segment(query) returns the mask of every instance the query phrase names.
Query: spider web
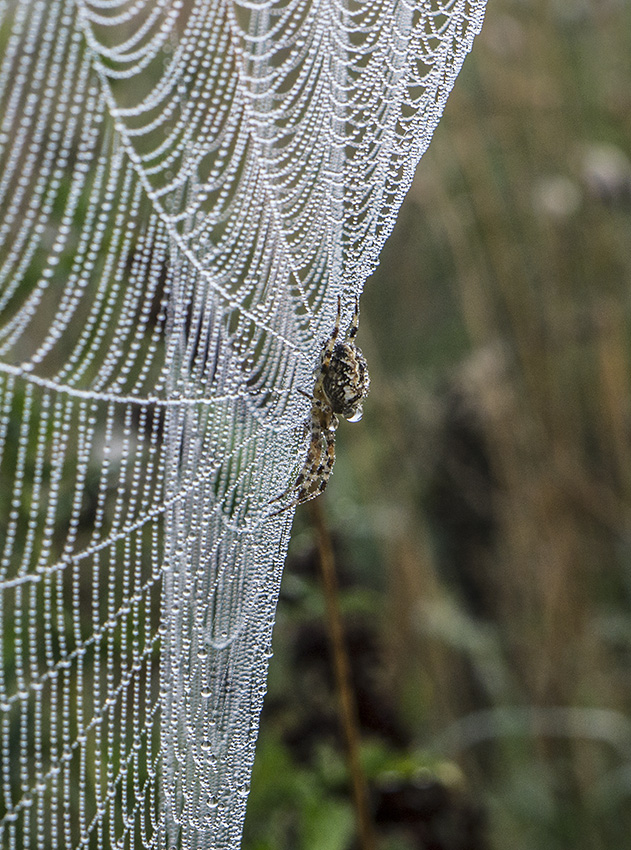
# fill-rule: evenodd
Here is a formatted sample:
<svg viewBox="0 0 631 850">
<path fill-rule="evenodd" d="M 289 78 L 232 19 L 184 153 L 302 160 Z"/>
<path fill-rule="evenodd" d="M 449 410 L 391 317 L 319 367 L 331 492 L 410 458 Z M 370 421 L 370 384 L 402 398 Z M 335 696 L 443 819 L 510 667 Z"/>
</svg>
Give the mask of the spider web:
<svg viewBox="0 0 631 850">
<path fill-rule="evenodd" d="M 269 501 L 289 484 L 305 456 L 302 428 L 309 403 L 296 389 L 309 386 L 322 339 L 330 333 L 340 293 L 347 325 L 355 301 L 377 258 L 482 18 L 484 0 L 385 0 L 381 3 L 332 0 L 6 0 L 0 3 L 0 508 L 0 833 L 3 847 L 138 847 L 227 848 L 239 845 L 268 664 L 275 609 L 292 512 L 270 517 Z"/>
</svg>

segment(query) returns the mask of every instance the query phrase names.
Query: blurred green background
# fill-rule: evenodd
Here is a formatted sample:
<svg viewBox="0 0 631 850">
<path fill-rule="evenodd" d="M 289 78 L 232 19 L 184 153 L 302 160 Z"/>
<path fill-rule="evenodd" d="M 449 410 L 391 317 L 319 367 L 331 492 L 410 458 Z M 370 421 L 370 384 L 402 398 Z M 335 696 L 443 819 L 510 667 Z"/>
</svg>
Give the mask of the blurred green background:
<svg viewBox="0 0 631 850">
<path fill-rule="evenodd" d="M 490 0 L 485 25 L 467 61 L 362 302 L 359 342 L 371 368 L 372 388 L 361 424 L 339 427 L 336 472 L 322 502 L 334 543 L 362 747 L 379 850 L 494 850 L 631 849 L 631 3 L 622 0 Z M 297 513 L 277 617 L 272 664 L 246 824 L 245 850 L 342 850 L 357 846 L 347 771 L 337 715 L 323 602 L 309 513 L 303 505 Z"/>
</svg>

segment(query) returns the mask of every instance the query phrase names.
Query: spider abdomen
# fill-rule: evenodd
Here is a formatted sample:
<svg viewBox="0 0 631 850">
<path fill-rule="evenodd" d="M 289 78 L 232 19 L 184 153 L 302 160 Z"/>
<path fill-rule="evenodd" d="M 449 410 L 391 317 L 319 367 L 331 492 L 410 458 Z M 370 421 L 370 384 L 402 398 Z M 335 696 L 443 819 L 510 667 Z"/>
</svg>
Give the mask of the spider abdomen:
<svg viewBox="0 0 631 850">
<path fill-rule="evenodd" d="M 332 352 L 329 366 L 323 378 L 323 389 L 329 401 L 332 411 L 348 419 L 359 419 L 361 414 L 361 403 L 369 391 L 370 381 L 366 361 L 360 349 L 351 342 L 336 342 Z"/>
</svg>

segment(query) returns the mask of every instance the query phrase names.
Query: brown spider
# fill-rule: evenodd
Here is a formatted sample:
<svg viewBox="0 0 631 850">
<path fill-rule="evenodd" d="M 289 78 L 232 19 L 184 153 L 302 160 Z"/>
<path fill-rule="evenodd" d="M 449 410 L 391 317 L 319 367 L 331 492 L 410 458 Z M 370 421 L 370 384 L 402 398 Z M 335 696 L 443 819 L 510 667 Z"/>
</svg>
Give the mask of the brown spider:
<svg viewBox="0 0 631 850">
<path fill-rule="evenodd" d="M 318 496 L 325 490 L 335 461 L 335 432 L 339 423 L 338 414 L 352 422 L 360 421 L 362 414 L 362 402 L 369 390 L 370 381 L 365 358 L 354 342 L 359 327 L 359 304 L 356 298 L 355 311 L 344 341 L 338 341 L 341 315 L 341 300 L 339 295 L 336 322 L 330 337 L 323 345 L 319 364 L 315 371 L 315 382 L 312 394 L 299 391 L 311 400 L 311 410 L 310 423 L 311 439 L 309 450 L 302 470 L 293 484 L 273 501 L 276 502 L 293 493 L 293 499 L 289 504 L 272 514 L 274 516 L 288 509 Z"/>
</svg>

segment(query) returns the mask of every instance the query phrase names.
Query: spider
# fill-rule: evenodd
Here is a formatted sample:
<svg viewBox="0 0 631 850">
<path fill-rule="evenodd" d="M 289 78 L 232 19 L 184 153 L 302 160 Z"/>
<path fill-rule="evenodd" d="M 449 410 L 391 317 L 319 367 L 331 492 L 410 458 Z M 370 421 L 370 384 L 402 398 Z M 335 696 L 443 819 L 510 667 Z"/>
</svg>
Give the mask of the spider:
<svg viewBox="0 0 631 850">
<path fill-rule="evenodd" d="M 279 501 L 293 493 L 293 498 L 289 504 L 272 514 L 277 515 L 288 509 L 318 496 L 326 489 L 335 460 L 335 432 L 339 423 L 338 415 L 353 423 L 362 418 L 362 402 L 369 390 L 370 381 L 365 358 L 354 342 L 359 327 L 359 303 L 356 297 L 354 314 L 344 341 L 338 341 L 341 316 L 341 300 L 338 295 L 336 323 L 330 336 L 324 343 L 318 365 L 315 370 L 315 384 L 311 395 L 301 390 L 302 394 L 311 400 L 310 428 L 311 440 L 304 466 L 293 484 L 272 502 Z"/>
</svg>

